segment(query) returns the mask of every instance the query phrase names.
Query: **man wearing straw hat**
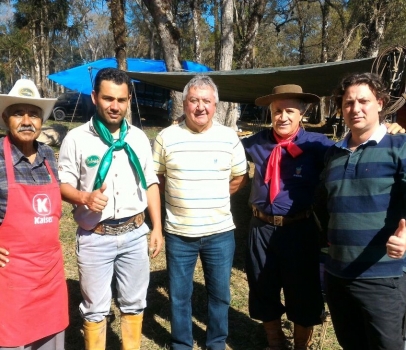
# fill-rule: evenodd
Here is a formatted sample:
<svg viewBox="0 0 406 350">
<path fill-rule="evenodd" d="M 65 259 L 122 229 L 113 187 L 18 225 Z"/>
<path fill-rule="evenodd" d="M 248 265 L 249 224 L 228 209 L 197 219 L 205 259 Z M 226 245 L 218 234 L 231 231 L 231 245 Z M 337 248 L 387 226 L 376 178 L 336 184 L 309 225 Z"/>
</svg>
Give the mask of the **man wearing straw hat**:
<svg viewBox="0 0 406 350">
<path fill-rule="evenodd" d="M 19 79 L 8 95 L 0 95 L 0 127 L 7 129 L 7 136 L 0 140 L 0 286 L 1 293 L 0 302 L 0 349 L 64 350 L 64 331 L 68 324 L 68 301 L 61 247 L 59 240 L 59 220 L 61 216 L 61 200 L 56 161 L 51 148 L 36 141 L 40 133 L 42 124 L 48 119 L 56 100 L 41 98 L 37 88 L 31 80 Z"/>
</svg>

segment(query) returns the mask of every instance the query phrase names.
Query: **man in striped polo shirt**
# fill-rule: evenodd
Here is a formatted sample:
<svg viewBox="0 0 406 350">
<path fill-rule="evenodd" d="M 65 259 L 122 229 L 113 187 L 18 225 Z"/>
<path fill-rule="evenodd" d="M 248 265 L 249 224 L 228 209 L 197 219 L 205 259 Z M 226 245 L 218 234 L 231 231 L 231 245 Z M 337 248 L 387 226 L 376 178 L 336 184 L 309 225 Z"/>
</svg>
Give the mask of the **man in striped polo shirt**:
<svg viewBox="0 0 406 350">
<path fill-rule="evenodd" d="M 387 134 L 386 126 L 382 125 L 382 110 L 389 98 L 381 79 L 372 73 L 350 75 L 342 81 L 336 93 L 336 103 L 341 109 L 345 121 L 351 132 L 328 151 L 326 158 L 326 168 L 322 176 L 327 193 L 327 207 L 330 214 L 328 229 L 329 255 L 325 265 L 327 299 L 338 341 L 344 349 L 379 349 L 398 350 L 403 349 L 403 343 L 401 329 L 406 306 L 406 279 L 403 272 L 406 241 L 405 217 L 406 213 L 405 197 L 406 193 L 406 136 L 402 134 L 393 136 Z"/>
<path fill-rule="evenodd" d="M 202 262 L 208 296 L 208 317 L 206 347 L 210 350 L 224 350 L 228 331 L 228 311 L 230 300 L 230 277 L 235 245 L 233 228 L 235 228 L 230 210 L 230 196 L 245 184 L 247 165 L 244 150 L 234 130 L 220 124 L 213 120 L 219 98 L 217 88 L 208 76 L 196 76 L 185 87 L 183 93 L 184 120 L 163 130 L 157 137 L 154 144 L 154 162 L 161 189 L 165 194 L 166 217 L 165 229 L 167 266 L 169 277 L 169 292 L 171 304 L 171 348 L 175 350 L 193 349 L 191 296 L 193 289 L 193 275 L 198 256 Z"/>
</svg>

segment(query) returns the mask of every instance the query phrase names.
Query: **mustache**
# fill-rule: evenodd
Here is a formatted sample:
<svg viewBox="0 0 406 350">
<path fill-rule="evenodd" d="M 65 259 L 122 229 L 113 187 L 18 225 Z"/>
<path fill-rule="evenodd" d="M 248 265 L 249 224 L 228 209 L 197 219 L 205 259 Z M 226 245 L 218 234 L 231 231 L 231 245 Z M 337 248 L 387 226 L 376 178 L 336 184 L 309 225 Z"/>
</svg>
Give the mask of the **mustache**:
<svg viewBox="0 0 406 350">
<path fill-rule="evenodd" d="M 33 126 L 20 126 L 17 130 L 17 132 L 21 132 L 28 131 L 36 132 L 36 128 Z"/>
</svg>

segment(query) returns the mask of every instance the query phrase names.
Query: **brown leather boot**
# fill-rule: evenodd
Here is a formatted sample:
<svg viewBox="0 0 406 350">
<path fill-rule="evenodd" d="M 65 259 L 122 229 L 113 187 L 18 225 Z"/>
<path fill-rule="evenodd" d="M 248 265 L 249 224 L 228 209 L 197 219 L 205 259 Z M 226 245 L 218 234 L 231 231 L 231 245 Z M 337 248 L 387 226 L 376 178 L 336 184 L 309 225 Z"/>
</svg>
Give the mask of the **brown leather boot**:
<svg viewBox="0 0 406 350">
<path fill-rule="evenodd" d="M 122 345 L 121 350 L 140 350 L 141 344 L 141 337 L 143 314 L 133 315 L 135 314 L 125 314 L 121 313 L 121 325 Z"/>
<path fill-rule="evenodd" d="M 84 324 L 83 326 L 85 345 L 85 350 L 105 350 L 106 344 L 106 319 L 102 320 L 104 321 L 98 322 L 91 322 L 84 320 Z"/>
<path fill-rule="evenodd" d="M 265 349 L 270 350 L 282 350 L 287 348 L 288 341 L 282 329 L 281 322 L 280 318 L 279 319 L 267 322 L 265 322 L 263 324 L 267 337 L 268 343 L 269 346 Z"/>
<path fill-rule="evenodd" d="M 294 350 L 308 350 L 312 342 L 313 326 L 308 327 L 304 327 L 300 325 L 296 324 L 294 324 Z"/>
</svg>

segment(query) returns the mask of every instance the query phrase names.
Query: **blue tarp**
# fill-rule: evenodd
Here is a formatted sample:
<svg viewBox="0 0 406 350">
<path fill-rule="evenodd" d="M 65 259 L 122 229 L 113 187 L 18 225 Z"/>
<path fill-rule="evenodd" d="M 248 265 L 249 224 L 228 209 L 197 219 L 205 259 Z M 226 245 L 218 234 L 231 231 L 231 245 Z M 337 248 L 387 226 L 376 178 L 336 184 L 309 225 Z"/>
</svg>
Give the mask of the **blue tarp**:
<svg viewBox="0 0 406 350">
<path fill-rule="evenodd" d="M 93 88 L 93 81 L 95 76 L 100 69 L 108 67 L 117 67 L 117 62 L 115 58 L 105 58 L 93 62 L 56 73 L 47 76 L 49 79 L 69 89 L 90 95 Z M 167 72 L 166 65 L 163 60 L 156 60 L 132 58 L 128 58 L 127 61 L 128 69 L 126 70 L 133 72 Z M 182 67 L 184 72 L 205 72 L 212 70 L 208 67 L 201 64 L 189 61 L 181 61 Z"/>
</svg>

